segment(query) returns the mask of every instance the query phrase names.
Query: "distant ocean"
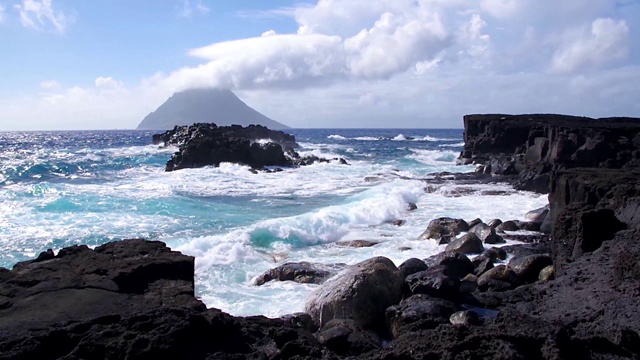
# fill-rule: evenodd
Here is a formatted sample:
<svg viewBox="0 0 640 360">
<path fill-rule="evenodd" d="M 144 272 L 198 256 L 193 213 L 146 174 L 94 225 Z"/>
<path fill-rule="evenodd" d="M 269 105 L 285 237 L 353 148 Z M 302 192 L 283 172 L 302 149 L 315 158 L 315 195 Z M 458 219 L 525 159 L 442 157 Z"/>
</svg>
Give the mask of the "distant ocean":
<svg viewBox="0 0 640 360">
<path fill-rule="evenodd" d="M 444 249 L 432 242 L 416 240 L 432 218 L 443 216 L 490 219 L 522 219 L 527 211 L 547 204 L 546 196 L 525 192 L 517 192 L 504 185 L 439 185 L 426 192 L 428 174 L 441 171 L 460 172 L 474 171 L 472 166 L 456 166 L 455 161 L 462 147 L 462 130 L 395 129 L 288 129 L 302 146 L 299 153 L 345 158 L 350 166 L 334 162 L 289 169 L 275 173 L 251 173 L 247 167 L 224 163 L 218 168 L 189 169 L 166 173 L 163 166 L 176 148 L 161 148 L 151 144 L 152 131 L 15 132 L 0 133 L 0 266 L 10 267 L 16 262 L 32 258 L 49 247 L 55 250 L 74 244 L 96 245 L 125 238 L 142 238 L 165 241 L 171 248 L 196 257 L 196 293 L 206 304 L 235 315 L 256 315 L 277 316 L 302 310 L 306 296 L 316 285 L 304 285 L 288 282 L 272 282 L 258 288 L 250 281 L 257 275 L 284 262 L 305 261 L 327 264 L 343 263 L 350 264 L 378 255 L 390 257 L 397 265 L 411 257 L 425 258 Z M 333 245 L 336 241 L 358 239 L 380 241 L 378 245 L 368 248 L 346 248 Z M 408 202 L 417 203 L 418 209 L 409 213 L 406 209 Z M 488 189 L 506 191 L 498 195 L 482 195 Z M 407 221 L 403 226 L 394 226 L 388 222 L 399 219 Z"/>
</svg>

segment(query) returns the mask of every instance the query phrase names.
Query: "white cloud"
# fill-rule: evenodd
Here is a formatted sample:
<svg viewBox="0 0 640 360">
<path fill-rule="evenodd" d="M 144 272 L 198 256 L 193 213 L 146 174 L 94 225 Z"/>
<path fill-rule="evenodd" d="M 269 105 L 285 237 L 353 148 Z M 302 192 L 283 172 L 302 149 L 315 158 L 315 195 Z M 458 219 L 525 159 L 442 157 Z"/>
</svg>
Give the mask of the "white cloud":
<svg viewBox="0 0 640 360">
<path fill-rule="evenodd" d="M 49 81 L 44 81 L 40 83 L 40 87 L 43 89 L 57 89 L 61 87 L 61 86 L 57 81 L 53 80 L 47 80 Z"/>
<path fill-rule="evenodd" d="M 204 15 L 210 12 L 210 8 L 204 5 L 200 0 L 196 0 L 193 4 L 190 0 L 181 0 L 181 6 L 179 10 L 179 17 L 190 18 L 195 14 L 199 14 Z"/>
<path fill-rule="evenodd" d="M 608 18 L 601 18 L 593 21 L 589 30 L 577 31 L 569 31 L 566 42 L 556 51 L 552 61 L 552 70 L 559 72 L 571 72 L 581 70 L 587 68 L 599 67 L 614 62 L 626 59 L 630 54 L 630 49 L 629 28 L 627 24 L 624 20 L 615 20 Z"/>
<path fill-rule="evenodd" d="M 14 5 L 14 9 L 19 12 L 20 21 L 23 26 L 29 28 L 43 31 L 51 29 L 61 34 L 64 32 L 70 22 L 69 18 L 61 11 L 57 11 L 53 9 L 52 0 L 23 0 L 22 5 L 18 4 Z"/>
<path fill-rule="evenodd" d="M 99 88 L 107 88 L 105 89 L 121 87 L 123 84 L 119 81 L 116 80 L 111 77 L 97 77 L 94 82 L 96 87 Z"/>
<path fill-rule="evenodd" d="M 297 31 L 279 34 L 267 28 L 256 31 L 255 37 L 216 43 L 190 50 L 187 54 L 202 63 L 142 78 L 138 85 L 125 84 L 109 77 L 100 77 L 87 87 L 49 88 L 44 94 L 20 99 L 0 99 L 0 125 L 0 129 L 27 124 L 29 119 L 47 118 L 51 123 L 37 128 L 131 128 L 175 91 L 193 87 L 213 86 L 232 88 L 251 106 L 273 118 L 295 127 L 389 127 L 461 127 L 461 116 L 468 113 L 497 112 L 523 113 L 554 112 L 590 116 L 640 116 L 640 102 L 637 97 L 637 85 L 640 81 L 640 43 L 630 41 L 640 35 L 640 5 L 616 6 L 616 0 L 566 0 L 559 2 L 532 0 L 319 0 L 315 3 L 261 12 L 266 16 L 287 16 L 297 22 Z"/>
<path fill-rule="evenodd" d="M 0 24 L 2 24 L 5 20 L 5 8 L 0 3 Z"/>
</svg>

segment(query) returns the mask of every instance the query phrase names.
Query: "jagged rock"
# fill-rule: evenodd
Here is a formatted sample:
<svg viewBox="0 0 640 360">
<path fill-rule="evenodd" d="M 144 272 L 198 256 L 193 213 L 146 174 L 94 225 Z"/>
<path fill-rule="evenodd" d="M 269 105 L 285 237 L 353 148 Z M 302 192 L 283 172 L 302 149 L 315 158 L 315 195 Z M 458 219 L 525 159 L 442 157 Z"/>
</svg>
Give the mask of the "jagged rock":
<svg viewBox="0 0 640 360">
<path fill-rule="evenodd" d="M 476 225 L 468 231 L 474 234 L 483 242 L 487 244 L 492 244 L 503 243 L 504 239 L 500 236 L 496 234 L 496 229 L 486 224 L 482 223 Z M 502 226 L 501 224 L 498 228 Z"/>
<path fill-rule="evenodd" d="M 506 253 L 511 254 L 513 258 L 526 256 L 530 255 L 541 254 L 548 254 L 551 252 L 551 248 L 548 243 L 532 243 L 530 244 L 520 244 L 503 246 L 500 248 L 506 252 Z"/>
<path fill-rule="evenodd" d="M 282 281 L 293 281 L 299 283 L 309 283 L 320 284 L 333 274 L 327 267 L 320 264 L 312 264 L 308 262 L 300 262 L 298 263 L 286 263 L 275 268 L 269 270 L 259 276 L 255 279 L 254 283 L 259 286 L 273 280 Z"/>
<path fill-rule="evenodd" d="M 311 293 L 305 305 L 305 311 L 310 314 L 316 323 L 322 326 L 332 319 L 353 319 L 358 327 L 365 329 L 380 329 L 385 325 L 380 322 L 386 308 L 399 302 L 402 296 L 404 281 L 402 274 L 388 257 L 376 257 L 364 261 L 352 266 L 339 275 L 326 282 L 322 286 Z"/>
<path fill-rule="evenodd" d="M 390 223 L 395 226 L 401 226 L 405 224 L 407 222 L 404 220 L 394 220 L 394 221 Z"/>
<path fill-rule="evenodd" d="M 450 322 L 454 325 L 465 325 L 467 326 L 472 325 L 480 325 L 480 320 L 477 313 L 473 311 L 469 310 L 461 311 L 455 313 L 450 316 Z"/>
<path fill-rule="evenodd" d="M 450 231 L 447 227 L 440 225 L 430 225 L 418 238 L 418 240 L 423 240 L 432 239 L 436 240 L 439 245 L 445 244 L 449 243 L 453 236 L 451 235 Z"/>
<path fill-rule="evenodd" d="M 404 332 L 414 331 L 420 329 L 433 329 L 442 324 L 448 324 L 450 316 L 458 310 L 457 306 L 452 302 L 442 299 L 436 298 L 423 294 L 417 294 L 403 300 L 397 305 L 389 307 L 386 311 L 386 316 L 391 333 L 395 338 Z"/>
<path fill-rule="evenodd" d="M 531 283 L 537 280 L 542 269 L 553 264 L 550 256 L 538 254 L 536 255 L 532 255 L 513 258 L 509 263 L 509 265 L 523 282 L 527 283 Z"/>
<path fill-rule="evenodd" d="M 469 232 L 461 237 L 450 242 L 446 247 L 446 251 L 451 252 L 455 252 L 469 254 L 477 254 L 481 253 L 484 249 L 482 242 L 475 233 Z"/>
<path fill-rule="evenodd" d="M 417 205 L 415 203 L 411 202 L 410 201 L 407 205 L 407 211 L 412 211 L 417 209 Z"/>
<path fill-rule="evenodd" d="M 402 263 L 398 268 L 402 273 L 403 277 L 405 278 L 410 275 L 420 271 L 423 271 L 429 269 L 425 262 L 419 259 L 415 258 L 410 258 Z"/>
</svg>

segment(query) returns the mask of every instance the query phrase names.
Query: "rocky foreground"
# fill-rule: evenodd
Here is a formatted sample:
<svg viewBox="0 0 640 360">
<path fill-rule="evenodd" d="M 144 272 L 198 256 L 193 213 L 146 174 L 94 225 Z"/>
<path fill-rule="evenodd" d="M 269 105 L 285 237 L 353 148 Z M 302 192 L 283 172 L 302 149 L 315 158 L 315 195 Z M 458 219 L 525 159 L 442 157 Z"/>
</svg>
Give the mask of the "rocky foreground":
<svg viewBox="0 0 640 360">
<path fill-rule="evenodd" d="M 194 295 L 194 258 L 169 250 L 163 243 L 135 240 L 109 243 L 91 250 L 83 245 L 40 254 L 35 260 L 16 264 L 12 270 L 0 269 L 0 359 L 150 359 L 154 358 L 197 359 L 288 359 L 292 358 L 359 359 L 636 359 L 640 357 L 640 170 L 634 166 L 640 159 L 640 119 L 615 119 L 598 122 L 546 115 L 525 116 L 488 115 L 465 117 L 465 147 L 460 160 L 470 159 L 482 166 L 480 171 L 500 175 L 496 169 L 514 167 L 503 175 L 517 184 L 530 183 L 539 191 L 549 192 L 550 211 L 536 211 L 526 223 L 436 218 L 420 238 L 447 244 L 447 252 L 425 259 L 409 259 L 398 267 L 384 257 L 373 258 L 345 269 L 318 268 L 306 263 L 283 265 L 261 276 L 258 281 L 325 282 L 308 298 L 306 313 L 271 319 L 260 317 L 235 318 L 216 309 L 207 309 Z M 530 244 L 494 248 L 511 229 L 543 225 L 547 224 L 550 235 Z M 509 134 L 522 134 L 523 143 L 507 145 L 498 128 Z"/>
</svg>

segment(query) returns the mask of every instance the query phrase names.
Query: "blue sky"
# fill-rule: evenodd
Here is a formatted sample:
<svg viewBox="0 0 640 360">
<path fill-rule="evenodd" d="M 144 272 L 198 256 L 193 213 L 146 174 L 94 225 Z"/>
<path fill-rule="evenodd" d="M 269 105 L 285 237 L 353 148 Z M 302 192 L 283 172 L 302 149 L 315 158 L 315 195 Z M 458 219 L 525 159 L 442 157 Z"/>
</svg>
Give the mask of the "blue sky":
<svg viewBox="0 0 640 360">
<path fill-rule="evenodd" d="M 552 112 L 591 116 L 640 115 L 640 0 L 377 0 L 256 1 L 154 0 L 0 0 L 0 130 L 99 129 L 132 128 L 174 92 L 194 87 L 223 87 L 233 89 L 245 102 L 270 117 L 294 127 L 462 127 L 461 116 L 468 113 L 513 113 Z"/>
</svg>

